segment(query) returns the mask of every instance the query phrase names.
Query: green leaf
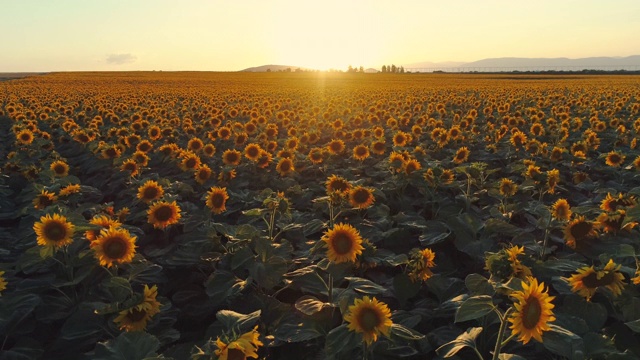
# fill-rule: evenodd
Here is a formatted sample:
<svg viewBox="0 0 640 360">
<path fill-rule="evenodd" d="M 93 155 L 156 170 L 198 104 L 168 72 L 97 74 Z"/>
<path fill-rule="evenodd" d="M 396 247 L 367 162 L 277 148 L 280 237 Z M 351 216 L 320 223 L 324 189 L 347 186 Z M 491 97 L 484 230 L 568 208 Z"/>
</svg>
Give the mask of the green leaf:
<svg viewBox="0 0 640 360">
<path fill-rule="evenodd" d="M 306 315 L 310 316 L 322 311 L 326 307 L 331 304 L 320 301 L 316 297 L 312 296 L 304 296 L 297 300 L 295 304 L 295 308 Z"/>
<path fill-rule="evenodd" d="M 40 297 L 34 294 L 22 294 L 20 295 L 16 294 L 12 296 L 6 296 L 0 297 L 0 334 L 9 334 L 10 330 L 14 328 L 20 321 L 28 316 L 41 302 Z"/>
<path fill-rule="evenodd" d="M 634 332 L 636 333 L 640 333 L 640 319 L 624 323 Z"/>
<path fill-rule="evenodd" d="M 239 294 L 246 287 L 249 282 L 238 278 L 230 272 L 218 270 L 208 279 L 205 285 L 206 287 L 206 292 L 213 302 L 213 306 L 217 306 L 231 299 Z"/>
<path fill-rule="evenodd" d="M 318 232 L 322 230 L 325 226 L 324 222 L 318 219 L 314 219 L 304 224 L 303 231 L 304 236 L 307 237 Z"/>
<path fill-rule="evenodd" d="M 221 322 L 225 327 L 227 329 L 247 330 L 254 326 L 260 318 L 261 310 L 258 310 L 248 314 L 243 314 L 239 313 L 229 310 L 221 310 L 216 313 L 217 320 Z"/>
<path fill-rule="evenodd" d="M 122 277 L 113 276 L 105 280 L 102 284 L 105 288 L 112 296 L 112 302 L 123 302 L 133 294 L 133 291 L 130 284 L 128 280 Z"/>
<path fill-rule="evenodd" d="M 587 301 L 582 297 L 577 295 L 569 295 L 565 297 L 561 310 L 564 312 L 585 320 L 591 331 L 598 332 L 601 330 L 608 318 L 608 313 L 605 307 L 598 303 Z"/>
<path fill-rule="evenodd" d="M 498 356 L 498 359 L 501 360 L 527 360 L 527 359 L 521 356 L 513 354 L 500 353 Z"/>
<path fill-rule="evenodd" d="M 321 337 L 323 334 L 317 330 L 308 326 L 308 325 L 304 323 L 291 324 L 293 323 L 285 323 L 278 326 L 274 333 L 274 337 L 279 340 L 285 342 L 290 343 L 294 343 L 307 341 Z"/>
<path fill-rule="evenodd" d="M 418 294 L 419 290 L 420 292 L 421 283 L 417 282 L 413 282 L 408 275 L 404 273 L 400 273 L 394 277 L 393 282 L 393 288 L 396 296 L 402 305 L 403 305 L 411 298 Z"/>
<path fill-rule="evenodd" d="M 55 247 L 51 245 L 46 245 L 48 246 L 40 246 L 39 250 L 40 256 L 43 259 L 45 259 L 53 256 L 55 252 Z"/>
<path fill-rule="evenodd" d="M 347 324 L 343 324 L 333 329 L 327 334 L 325 344 L 325 352 L 334 356 L 339 354 L 353 349 L 360 346 L 361 342 L 356 337 L 355 332 L 351 331 L 347 328 Z"/>
<path fill-rule="evenodd" d="M 116 339 L 102 343 L 97 343 L 95 353 L 92 359 L 101 360 L 138 360 L 156 356 L 156 352 L 160 346 L 160 342 L 156 337 L 145 332 L 140 331 L 138 332 L 125 332 L 120 334 Z"/>
<path fill-rule="evenodd" d="M 555 354 L 565 357 L 572 360 L 580 360 L 584 359 L 585 348 L 584 347 L 584 343 L 581 337 L 559 326 L 553 324 L 549 324 L 550 330 L 543 333 L 543 344 L 547 349 Z"/>
<path fill-rule="evenodd" d="M 434 220 L 426 223 L 427 230 L 418 238 L 422 246 L 430 246 L 442 242 L 448 238 L 451 234 L 451 230 L 449 226 L 443 222 Z"/>
<path fill-rule="evenodd" d="M 495 292 L 493 286 L 489 283 L 488 279 L 481 275 L 476 273 L 473 273 L 468 275 L 465 279 L 465 284 L 467 288 L 470 291 L 471 295 L 487 295 L 492 296 Z"/>
<path fill-rule="evenodd" d="M 493 303 L 492 297 L 487 295 L 479 295 L 477 296 L 473 296 L 464 301 L 461 305 L 456 312 L 455 318 L 455 322 L 462 322 L 479 318 L 493 311 L 495 307 Z"/>
<path fill-rule="evenodd" d="M 475 340 L 482 331 L 484 329 L 481 327 L 473 327 L 468 329 L 454 340 L 439 347 L 436 351 L 437 354 L 445 358 L 452 357 L 462 349 L 466 347 L 476 348 Z"/>
<path fill-rule="evenodd" d="M 344 277 L 345 280 L 349 281 L 349 285 L 348 288 L 360 293 L 371 295 L 375 295 L 384 293 L 387 289 L 384 287 L 373 282 L 369 280 L 357 277 Z"/>
<path fill-rule="evenodd" d="M 425 336 L 412 329 L 410 329 L 402 325 L 394 323 L 391 327 L 390 332 L 390 337 L 392 338 L 396 337 L 401 338 L 407 340 L 419 340 L 424 338 Z"/>
</svg>

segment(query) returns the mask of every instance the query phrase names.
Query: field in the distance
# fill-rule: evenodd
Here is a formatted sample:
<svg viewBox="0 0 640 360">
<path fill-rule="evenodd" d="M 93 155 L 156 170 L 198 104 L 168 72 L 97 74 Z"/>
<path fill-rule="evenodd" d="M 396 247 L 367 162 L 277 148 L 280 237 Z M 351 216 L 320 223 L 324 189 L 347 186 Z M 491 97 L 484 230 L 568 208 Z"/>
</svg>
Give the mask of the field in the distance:
<svg viewBox="0 0 640 360">
<path fill-rule="evenodd" d="M 491 359 L 497 349 L 501 358 L 637 359 L 640 355 L 639 233 L 640 159 L 640 76 L 553 75 L 264 73 L 148 72 L 96 73 L 55 73 L 0 82 L 0 357 L 11 359 L 240 359 L 247 358 L 286 359 L 297 353 L 316 359 L 393 358 L 416 359 L 446 357 Z"/>
</svg>

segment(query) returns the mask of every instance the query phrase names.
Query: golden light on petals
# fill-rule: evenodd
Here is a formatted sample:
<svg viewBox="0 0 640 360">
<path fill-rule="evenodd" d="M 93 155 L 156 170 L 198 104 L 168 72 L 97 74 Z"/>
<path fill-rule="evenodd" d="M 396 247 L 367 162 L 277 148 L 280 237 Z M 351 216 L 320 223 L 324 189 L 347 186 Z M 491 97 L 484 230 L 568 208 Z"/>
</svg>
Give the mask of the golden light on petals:
<svg viewBox="0 0 640 360">
<path fill-rule="evenodd" d="M 67 221 L 66 217 L 59 214 L 53 214 L 53 216 L 48 214 L 40 218 L 40 221 L 34 224 L 34 230 L 37 236 L 37 244 L 43 246 L 53 246 L 57 248 L 73 243 L 74 228 L 75 228 L 73 224 Z"/>
<path fill-rule="evenodd" d="M 155 285 L 150 288 L 146 284 L 143 291 L 143 298 L 142 302 L 128 309 L 121 311 L 114 321 L 119 327 L 120 329 L 128 332 L 133 331 L 141 331 L 145 329 L 149 320 L 158 313 L 160 312 L 161 303 L 156 300 L 158 290 Z"/>
<path fill-rule="evenodd" d="M 93 250 L 96 258 L 102 266 L 111 267 L 115 264 L 131 263 L 135 254 L 136 242 L 136 236 L 131 236 L 127 230 L 114 227 L 109 227 L 111 228 L 101 230 L 100 233 L 95 240 L 91 242 L 90 246 Z"/>
<path fill-rule="evenodd" d="M 335 263 L 350 262 L 355 262 L 357 255 L 361 255 L 363 250 L 362 241 L 363 241 L 358 231 L 354 227 L 349 224 L 344 224 L 340 223 L 331 228 L 323 235 L 322 239 L 326 244 L 328 249 L 327 253 L 327 257 L 330 261 Z"/>
<path fill-rule="evenodd" d="M 364 209 L 369 207 L 374 204 L 375 198 L 371 189 L 365 187 L 359 186 L 349 189 L 349 201 L 352 207 L 360 209 Z"/>
<path fill-rule="evenodd" d="M 576 274 L 573 274 L 570 278 L 566 279 L 571 286 L 573 291 L 586 298 L 588 302 L 598 289 L 603 288 L 610 290 L 614 297 L 620 295 L 625 285 L 624 280 L 624 275 L 619 271 L 621 267 L 610 259 L 602 270 L 597 270 L 592 266 L 579 268 Z"/>
<path fill-rule="evenodd" d="M 374 297 L 372 299 L 365 295 L 362 299 L 356 299 L 353 305 L 350 305 L 344 319 L 348 324 L 347 326 L 349 330 L 362 334 L 364 342 L 369 345 L 376 341 L 381 334 L 388 337 L 391 327 L 393 323 L 391 319 L 391 313 L 388 307 L 385 303 L 379 301 Z"/>
<path fill-rule="evenodd" d="M 211 209 L 214 214 L 219 214 L 226 211 L 226 202 L 229 198 L 226 188 L 222 187 L 213 187 L 207 192 L 206 202 L 206 206 Z"/>
<path fill-rule="evenodd" d="M 150 203 L 161 198 L 164 194 L 164 190 L 163 187 L 153 180 L 147 180 L 143 185 L 138 188 L 137 198 L 146 203 Z"/>
<path fill-rule="evenodd" d="M 543 332 L 550 330 L 549 323 L 555 321 L 555 317 L 553 311 L 554 305 L 552 301 L 555 297 L 549 296 L 545 288 L 543 283 L 538 284 L 538 280 L 529 276 L 528 281 L 522 283 L 522 290 L 513 292 L 511 296 L 515 299 L 514 305 L 515 311 L 508 319 L 513 334 L 517 335 L 519 340 L 525 345 L 533 338 L 540 342 L 543 341 L 542 336 Z"/>
<path fill-rule="evenodd" d="M 571 208 L 567 200 L 561 198 L 556 201 L 552 206 L 551 211 L 552 216 L 557 220 L 564 221 L 569 221 L 571 217 L 572 213 Z"/>
<path fill-rule="evenodd" d="M 178 223 L 181 217 L 181 210 L 175 201 L 170 203 L 165 201 L 155 202 L 147 211 L 148 217 L 148 223 L 153 225 L 156 228 L 164 229 L 169 226 Z"/>
</svg>

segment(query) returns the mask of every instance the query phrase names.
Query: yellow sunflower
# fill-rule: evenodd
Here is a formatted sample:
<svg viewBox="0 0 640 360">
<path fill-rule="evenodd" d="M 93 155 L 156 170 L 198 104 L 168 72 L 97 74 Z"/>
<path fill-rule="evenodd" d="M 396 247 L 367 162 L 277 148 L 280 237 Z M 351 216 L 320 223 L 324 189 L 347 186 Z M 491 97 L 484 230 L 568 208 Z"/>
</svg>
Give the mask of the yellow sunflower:
<svg viewBox="0 0 640 360">
<path fill-rule="evenodd" d="M 421 169 L 421 165 L 419 161 L 415 159 L 410 159 L 405 162 L 404 166 L 404 170 L 407 175 L 411 174 L 412 173 Z"/>
<path fill-rule="evenodd" d="M 360 144 L 362 145 L 357 145 L 353 150 L 353 158 L 359 161 L 363 161 L 364 160 L 370 156 L 370 154 L 369 150 L 367 146 Z"/>
<path fill-rule="evenodd" d="M 558 169 L 553 169 L 548 171 L 547 172 L 547 177 L 548 193 L 553 194 L 555 193 L 555 187 L 558 183 L 560 179 L 560 174 Z"/>
<path fill-rule="evenodd" d="M 321 164 L 323 161 L 323 152 L 322 148 L 314 147 L 309 151 L 308 158 L 311 162 L 313 164 Z"/>
<path fill-rule="evenodd" d="M 378 155 L 382 155 L 384 154 L 386 149 L 386 145 L 384 141 L 378 140 L 376 141 L 374 141 L 371 145 L 371 150 L 374 154 Z"/>
<path fill-rule="evenodd" d="M 325 242 L 328 248 L 327 257 L 331 262 L 339 263 L 346 262 L 355 262 L 357 255 L 362 254 L 363 247 L 362 244 L 363 241 L 358 231 L 354 227 L 349 224 L 344 224 L 340 223 L 335 226 L 324 234 L 321 240 Z"/>
<path fill-rule="evenodd" d="M 199 156 L 191 151 L 187 150 L 182 153 L 181 157 L 182 159 L 180 163 L 180 168 L 184 171 L 193 171 L 198 168 L 201 164 L 201 160 Z"/>
<path fill-rule="evenodd" d="M 363 337 L 363 341 L 368 345 L 376 341 L 380 334 L 388 337 L 391 327 L 393 323 L 391 319 L 391 313 L 388 307 L 385 303 L 378 301 L 375 297 L 372 299 L 365 295 L 362 299 L 356 299 L 353 305 L 349 306 L 348 313 L 344 316 L 344 320 L 348 323 L 348 329 L 357 333 L 361 333 Z"/>
<path fill-rule="evenodd" d="M 0 271 L 0 295 L 1 297 L 1 292 L 5 290 L 7 285 L 7 282 L 4 277 L 5 272 L 4 271 Z"/>
<path fill-rule="evenodd" d="M 40 221 L 35 223 L 33 228 L 37 236 L 37 244 L 43 246 L 53 246 L 57 248 L 73 243 L 74 228 L 75 228 L 73 224 L 67 221 L 66 217 L 58 214 L 53 214 L 53 216 L 48 214 L 40 218 Z"/>
<path fill-rule="evenodd" d="M 229 165 L 236 166 L 240 164 L 241 160 L 241 154 L 238 150 L 232 149 L 229 149 L 225 150 L 222 156 L 223 162 L 225 165 Z"/>
<path fill-rule="evenodd" d="M 347 180 L 340 176 L 334 174 L 329 177 L 326 182 L 326 190 L 328 195 L 334 192 L 337 192 L 345 194 L 348 193 L 351 188 L 351 184 Z"/>
<path fill-rule="evenodd" d="M 118 325 L 120 329 L 128 332 L 133 331 L 141 331 L 145 329 L 149 320 L 158 313 L 160 312 L 161 303 L 156 300 L 157 294 L 157 286 L 155 285 L 150 288 L 145 284 L 143 293 L 144 297 L 141 303 L 125 310 L 121 311 L 114 321 Z"/>
<path fill-rule="evenodd" d="M 33 200 L 33 202 L 34 208 L 40 210 L 46 208 L 46 207 L 51 205 L 57 200 L 57 196 L 53 193 L 47 191 L 43 189 L 40 194 L 36 196 Z"/>
<path fill-rule="evenodd" d="M 612 151 L 607 154 L 606 159 L 606 165 L 613 167 L 617 167 L 621 166 L 625 159 L 625 155 L 619 154 L 621 153 L 614 151 Z"/>
<path fill-rule="evenodd" d="M 463 162 L 467 161 L 469 156 L 470 152 L 467 147 L 462 147 L 457 150 L 457 151 L 453 159 L 453 162 L 457 164 L 463 163 Z"/>
<path fill-rule="evenodd" d="M 577 274 L 573 274 L 570 278 L 566 279 L 572 287 L 572 291 L 577 293 L 581 296 L 585 297 L 588 302 L 599 288 L 603 287 L 609 289 L 613 293 L 614 297 L 620 295 L 624 287 L 624 275 L 619 272 L 621 265 L 617 265 L 611 258 L 602 270 L 595 270 L 593 266 L 587 267 L 583 267 L 577 270 Z"/>
<path fill-rule="evenodd" d="M 436 254 L 430 249 L 426 248 L 426 249 L 416 251 L 412 255 L 412 260 L 410 263 L 410 268 L 409 275 L 413 282 L 418 280 L 427 281 L 434 273 L 430 270 L 437 265 L 434 262 Z"/>
<path fill-rule="evenodd" d="M 148 216 L 148 223 L 152 224 L 156 228 L 164 229 L 169 226 L 177 223 L 181 217 L 181 210 L 175 201 L 170 203 L 165 201 L 161 201 L 155 203 L 151 206 L 147 212 Z"/>
<path fill-rule="evenodd" d="M 244 156 L 248 159 L 254 162 L 258 161 L 259 158 L 261 153 L 262 149 L 258 144 L 254 143 L 250 143 L 245 147 L 244 152 Z"/>
<path fill-rule="evenodd" d="M 349 189 L 349 201 L 352 207 L 360 209 L 364 209 L 370 207 L 374 203 L 375 199 L 371 189 L 365 187 L 359 186 Z"/>
<path fill-rule="evenodd" d="M 587 241 L 588 240 L 597 237 L 597 233 L 595 224 L 588 220 L 586 220 L 584 216 L 578 216 L 566 225 L 564 229 L 564 238 L 567 245 L 573 249 L 575 249 L 579 242 Z"/>
<path fill-rule="evenodd" d="M 571 217 L 572 213 L 569 203 L 566 199 L 561 198 L 556 201 L 552 206 L 551 211 L 552 216 L 557 220 L 562 221 L 569 221 Z"/>
<path fill-rule="evenodd" d="M 516 184 L 510 179 L 506 178 L 502 178 L 499 185 L 499 191 L 502 196 L 506 197 L 510 197 L 516 194 L 517 190 L 517 184 Z"/>
<path fill-rule="evenodd" d="M 127 159 L 122 163 L 121 168 L 120 166 L 121 171 L 125 171 L 129 172 L 131 177 L 138 175 L 139 173 L 139 167 L 135 160 L 131 159 Z"/>
<path fill-rule="evenodd" d="M 143 185 L 138 188 L 137 198 L 141 200 L 146 203 L 150 203 L 161 198 L 164 194 L 164 190 L 163 187 L 153 180 L 147 180 Z"/>
<path fill-rule="evenodd" d="M 278 163 L 276 166 L 276 171 L 282 176 L 286 176 L 294 172 L 295 168 L 292 159 L 288 158 L 282 158 Z"/>
<path fill-rule="evenodd" d="M 272 154 L 264 150 L 262 150 L 258 159 L 256 163 L 256 166 L 263 169 L 268 167 L 272 161 Z"/>
<path fill-rule="evenodd" d="M 62 197 L 71 195 L 75 193 L 79 193 L 82 187 L 78 184 L 70 184 L 60 189 L 59 194 Z"/>
<path fill-rule="evenodd" d="M 116 228 L 122 225 L 120 222 L 109 217 L 104 215 L 96 215 L 88 222 L 92 225 L 99 226 L 101 229 L 89 230 L 85 231 L 84 235 L 88 241 L 92 241 L 96 239 L 100 231 L 104 229 L 109 229 L 111 226 Z"/>
<path fill-rule="evenodd" d="M 554 306 L 551 301 L 556 297 L 547 295 L 548 289 L 545 289 L 544 283 L 538 284 L 537 278 L 529 277 L 527 282 L 523 282 L 521 291 L 514 291 L 511 296 L 517 300 L 514 304 L 515 311 L 508 319 L 511 324 L 510 328 L 513 334 L 519 335 L 518 339 L 525 345 L 533 338 L 542 343 L 542 332 L 550 330 L 549 323 L 555 321 L 555 317 L 552 310 Z"/>
<path fill-rule="evenodd" d="M 99 236 L 97 236 L 95 240 L 91 242 L 90 247 L 94 250 L 94 254 L 96 258 L 102 266 L 111 267 L 115 264 L 119 264 L 130 263 L 134 258 L 136 245 L 135 244 L 137 237 L 132 235 L 125 229 L 121 229 L 114 227 L 109 227 L 111 228 L 101 230 Z"/>
<path fill-rule="evenodd" d="M 206 201 L 206 206 L 209 207 L 214 214 L 219 214 L 226 211 L 226 202 L 229 198 L 227 191 L 225 187 L 211 187 L 207 194 Z"/>
<path fill-rule="evenodd" d="M 455 175 L 453 171 L 449 169 L 444 169 L 440 175 L 439 179 L 441 184 L 445 185 L 449 185 L 450 184 L 454 181 L 455 177 Z"/>
<path fill-rule="evenodd" d="M 327 148 L 328 152 L 332 155 L 337 155 L 343 152 L 345 148 L 345 145 L 343 141 L 339 139 L 333 139 L 335 140 L 331 140 L 327 146 Z"/>
<path fill-rule="evenodd" d="M 259 339 L 259 333 L 257 330 L 258 326 L 255 326 L 253 330 L 245 333 L 233 340 L 227 339 L 225 343 L 219 336 L 216 340 L 216 347 L 219 348 L 213 352 L 216 354 L 218 360 L 245 360 L 248 358 L 258 358 L 257 349 L 264 344 Z"/>
<path fill-rule="evenodd" d="M 61 160 L 58 160 L 53 162 L 50 166 L 50 170 L 53 172 L 56 177 L 64 177 L 68 175 L 69 171 L 69 165 L 65 162 Z"/>
<path fill-rule="evenodd" d="M 610 212 L 614 212 L 618 210 L 618 208 L 624 208 L 636 205 L 636 200 L 634 196 L 628 196 L 620 192 L 617 197 L 613 197 L 609 192 L 606 197 L 601 201 L 600 205 L 600 209 L 604 211 Z"/>
<path fill-rule="evenodd" d="M 17 140 L 20 144 L 25 145 L 31 144 L 34 138 L 33 132 L 27 129 L 24 129 L 17 133 L 16 136 Z"/>
</svg>

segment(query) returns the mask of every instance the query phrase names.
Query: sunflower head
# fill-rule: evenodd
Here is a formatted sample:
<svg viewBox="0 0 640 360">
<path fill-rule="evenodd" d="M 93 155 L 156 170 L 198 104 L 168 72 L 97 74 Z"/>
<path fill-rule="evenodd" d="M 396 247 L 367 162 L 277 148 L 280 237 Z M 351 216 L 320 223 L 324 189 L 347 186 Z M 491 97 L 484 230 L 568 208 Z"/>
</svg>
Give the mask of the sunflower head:
<svg viewBox="0 0 640 360">
<path fill-rule="evenodd" d="M 357 333 L 362 334 L 364 342 L 369 345 L 376 341 L 379 335 L 389 336 L 390 329 L 393 324 L 391 317 L 391 313 L 388 307 L 385 303 L 378 301 L 375 297 L 371 299 L 367 295 L 361 299 L 356 299 L 353 305 L 349 306 L 348 313 L 344 316 L 344 320 L 348 323 L 348 329 Z"/>
<path fill-rule="evenodd" d="M 121 330 L 129 331 L 143 331 L 146 327 L 149 320 L 158 313 L 160 312 L 161 303 L 156 300 L 157 294 L 157 286 L 148 287 L 146 284 L 143 291 L 143 299 L 141 303 L 130 308 L 122 311 L 119 314 L 114 320 Z"/>
<path fill-rule="evenodd" d="M 348 193 L 349 195 L 349 201 L 352 207 L 360 209 L 364 209 L 369 207 L 373 205 L 375 198 L 371 189 L 361 186 L 357 186 L 350 189 Z"/>
<path fill-rule="evenodd" d="M 470 152 L 467 147 L 463 147 L 459 148 L 454 156 L 453 161 L 454 163 L 459 164 L 464 162 L 468 159 Z"/>
<path fill-rule="evenodd" d="M 164 194 L 164 190 L 163 187 L 153 180 L 147 180 L 143 185 L 138 188 L 137 198 L 146 203 L 150 203 L 161 198 Z"/>
<path fill-rule="evenodd" d="M 219 337 L 216 340 L 215 344 L 218 349 L 213 352 L 219 360 L 226 360 L 241 359 L 245 360 L 248 358 L 258 358 L 257 350 L 264 344 L 259 339 L 259 333 L 257 330 L 258 326 L 255 326 L 254 329 L 239 336 L 231 336 L 233 337 L 226 336 L 224 340 Z"/>
<path fill-rule="evenodd" d="M 73 242 L 74 228 L 75 228 L 73 224 L 67 221 L 66 217 L 59 214 L 53 214 L 53 216 L 48 214 L 40 218 L 40 221 L 34 224 L 34 230 L 37 236 L 37 244 L 43 246 L 52 246 L 55 248 L 59 248 L 63 246 L 71 244 Z"/>
<path fill-rule="evenodd" d="M 104 215 L 96 215 L 88 222 L 92 225 L 94 225 L 98 228 L 95 230 L 87 230 L 84 234 L 87 240 L 92 241 L 96 239 L 99 233 L 103 229 L 108 229 L 112 227 L 117 228 L 121 226 L 120 222 L 109 217 Z"/>
<path fill-rule="evenodd" d="M 601 201 L 600 205 L 600 209 L 607 212 L 615 212 L 619 209 L 625 209 L 628 207 L 634 206 L 636 204 L 636 200 L 634 196 L 626 195 L 620 192 L 617 197 L 612 196 L 609 192 L 606 197 Z"/>
<path fill-rule="evenodd" d="M 363 161 L 371 155 L 367 146 L 360 144 L 362 145 L 357 145 L 353 150 L 353 158 L 359 161 Z"/>
<path fill-rule="evenodd" d="M 327 148 L 328 152 L 332 155 L 336 155 L 340 154 L 344 151 L 345 147 L 344 141 L 343 141 L 339 139 L 333 139 L 328 143 Z"/>
<path fill-rule="evenodd" d="M 608 263 L 600 270 L 596 270 L 593 266 L 587 267 L 583 267 L 577 270 L 577 273 L 566 279 L 571 286 L 573 291 L 584 297 L 588 302 L 598 289 L 603 288 L 610 290 L 614 297 L 620 295 L 624 287 L 624 275 L 619 271 L 622 265 L 617 265 L 611 258 Z"/>
<path fill-rule="evenodd" d="M 616 151 L 612 151 L 607 154 L 605 163 L 609 166 L 614 167 L 619 167 L 621 166 L 625 159 L 625 155 L 622 154 Z"/>
<path fill-rule="evenodd" d="M 206 206 L 209 207 L 214 214 L 219 214 L 226 211 L 226 202 L 229 198 L 226 188 L 222 187 L 212 187 L 207 194 L 206 201 Z"/>
<path fill-rule="evenodd" d="M 94 252 L 96 258 L 102 266 L 111 267 L 115 264 L 119 264 L 130 263 L 133 259 L 135 252 L 136 244 L 135 246 L 136 237 L 131 235 L 126 229 L 121 229 L 114 227 L 109 227 L 111 228 L 101 230 L 99 235 L 92 241 L 90 245 Z"/>
<path fill-rule="evenodd" d="M 64 177 L 68 175 L 69 171 L 69 165 L 65 162 L 61 160 L 57 160 L 53 162 L 52 162 L 50 166 L 50 170 L 53 172 L 56 177 Z"/>
<path fill-rule="evenodd" d="M 517 190 L 517 185 L 512 180 L 507 178 L 503 178 L 500 182 L 499 187 L 499 191 L 502 196 L 506 197 L 510 197 L 516 194 Z"/>
<path fill-rule="evenodd" d="M 5 290 L 7 285 L 7 282 L 4 277 L 5 272 L 4 271 L 0 271 L 0 295 L 1 297 L 1 292 Z"/>
<path fill-rule="evenodd" d="M 342 193 L 340 194 L 345 194 L 349 192 L 351 188 L 351 184 L 347 180 L 340 176 L 334 174 L 329 177 L 326 182 L 326 186 L 327 194 L 331 194 L 335 192 Z"/>
<path fill-rule="evenodd" d="M 325 233 L 322 238 L 327 247 L 327 257 L 330 261 L 335 263 L 350 262 L 355 262 L 357 255 L 361 255 L 364 248 L 362 245 L 363 240 L 358 231 L 358 230 L 349 224 L 343 224 L 341 223 L 336 225 Z"/>
<path fill-rule="evenodd" d="M 421 250 L 416 249 L 411 252 L 411 259 L 409 263 L 409 276 L 413 282 L 419 281 L 425 281 L 429 279 L 434 273 L 430 270 L 437 265 L 434 262 L 436 254 L 430 249 L 426 248 Z"/>
<path fill-rule="evenodd" d="M 169 226 L 178 223 L 181 217 L 181 210 L 175 201 L 170 203 L 165 201 L 159 201 L 150 206 L 147 212 L 148 218 L 148 223 L 152 224 L 155 228 L 164 229 Z"/>
<path fill-rule="evenodd" d="M 415 159 L 410 159 L 405 162 L 404 166 L 404 170 L 407 175 L 411 174 L 412 173 L 421 169 L 421 165 L 419 161 Z"/>
<path fill-rule="evenodd" d="M 295 170 L 294 164 L 291 158 L 284 157 L 286 158 L 281 158 L 276 166 L 276 171 L 282 176 L 286 176 L 293 173 Z"/>
<path fill-rule="evenodd" d="M 551 213 L 553 217 L 557 220 L 562 221 L 569 221 L 571 217 L 572 213 L 570 205 L 566 199 L 561 198 L 554 203 L 551 208 Z"/>
<path fill-rule="evenodd" d="M 515 310 L 508 320 L 511 324 L 510 328 L 513 334 L 518 335 L 518 339 L 525 345 L 533 338 L 542 343 L 542 335 L 544 331 L 551 330 L 548 323 L 556 320 L 553 311 L 554 305 L 551 301 L 556 297 L 547 295 L 548 289 L 545 289 L 544 283 L 538 284 L 537 278 L 529 277 L 527 281 L 522 283 L 522 290 L 513 292 L 511 296 L 515 299 L 514 304 Z"/>
<path fill-rule="evenodd" d="M 53 193 L 47 191 L 43 189 L 40 194 L 37 195 L 33 200 L 33 204 L 35 208 L 40 210 L 46 208 L 46 207 L 51 205 L 57 200 L 57 196 Z"/>
<path fill-rule="evenodd" d="M 222 156 L 223 163 L 226 165 L 236 166 L 240 164 L 242 155 L 238 150 L 232 149 L 229 149 L 225 150 Z"/>
<path fill-rule="evenodd" d="M 564 228 L 564 238 L 566 243 L 570 248 L 575 249 L 582 243 L 590 240 L 597 237 L 596 224 L 588 220 L 583 216 L 577 216 L 574 220 L 570 221 Z"/>
</svg>

